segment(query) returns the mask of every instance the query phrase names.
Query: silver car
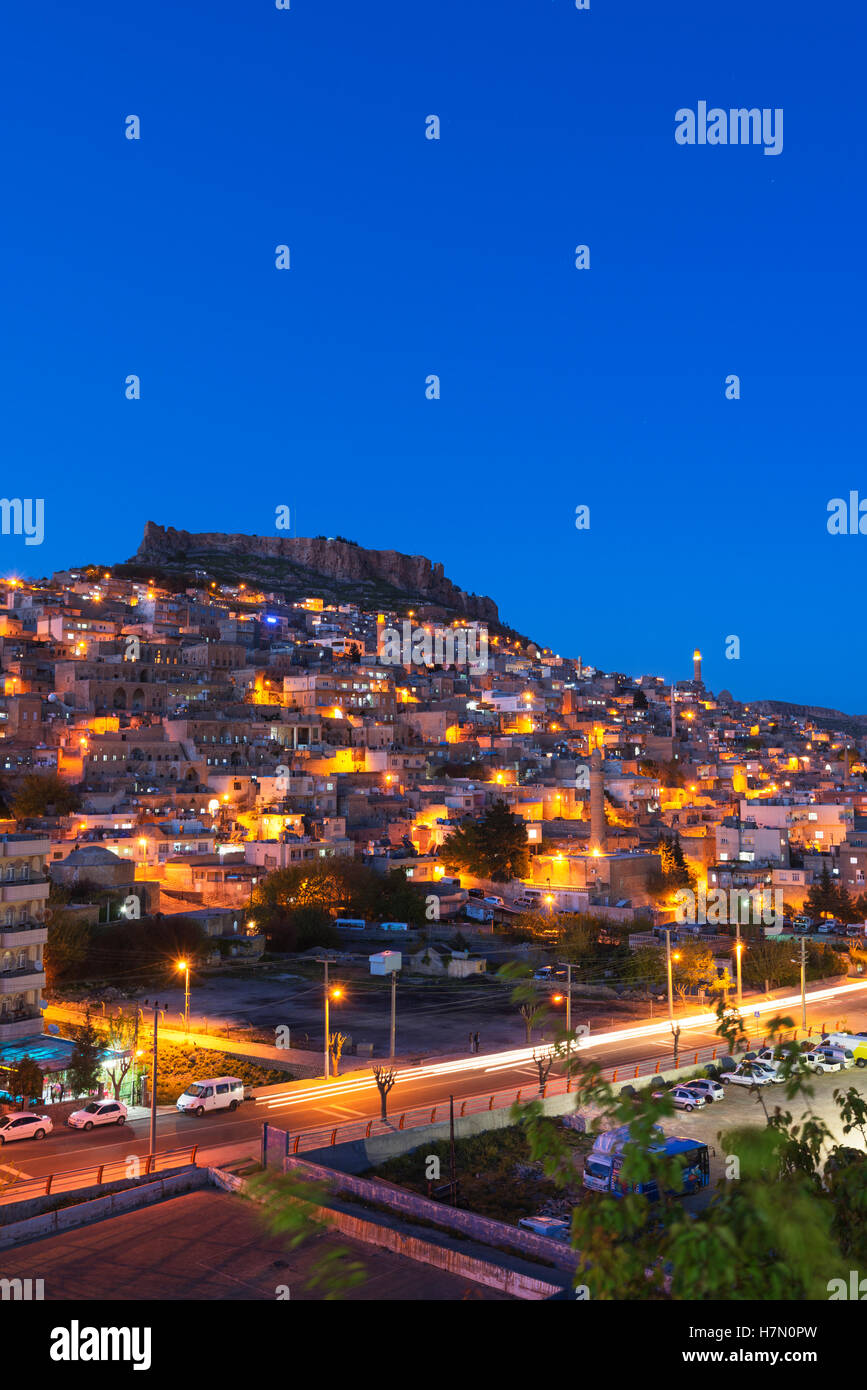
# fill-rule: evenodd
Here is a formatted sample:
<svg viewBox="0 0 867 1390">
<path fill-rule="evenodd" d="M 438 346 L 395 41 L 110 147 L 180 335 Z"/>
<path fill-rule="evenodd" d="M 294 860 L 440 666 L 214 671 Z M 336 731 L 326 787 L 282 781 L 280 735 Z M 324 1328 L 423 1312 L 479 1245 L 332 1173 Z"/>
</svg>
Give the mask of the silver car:
<svg viewBox="0 0 867 1390">
<path fill-rule="evenodd" d="M 723 1100 L 725 1096 L 725 1089 L 718 1081 L 708 1078 L 698 1078 L 685 1084 L 687 1089 L 694 1093 L 702 1096 L 707 1104 L 711 1104 Z"/>
</svg>

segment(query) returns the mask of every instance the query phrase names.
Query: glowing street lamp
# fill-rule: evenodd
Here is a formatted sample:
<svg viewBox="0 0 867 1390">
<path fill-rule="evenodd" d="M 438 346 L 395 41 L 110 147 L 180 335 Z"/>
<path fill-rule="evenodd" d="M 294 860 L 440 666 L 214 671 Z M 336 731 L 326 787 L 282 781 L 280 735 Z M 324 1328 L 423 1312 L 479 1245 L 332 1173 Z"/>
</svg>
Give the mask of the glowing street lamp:
<svg viewBox="0 0 867 1390">
<path fill-rule="evenodd" d="M 334 986 L 330 991 L 328 984 L 328 961 L 324 960 L 325 974 L 324 999 L 325 1034 L 324 1051 L 324 1072 L 325 1080 L 329 1080 L 330 1070 L 330 1051 L 329 1047 L 330 1033 L 330 1026 L 329 1005 L 330 1001 L 339 1001 L 343 996 L 343 989 L 339 986 Z"/>
<path fill-rule="evenodd" d="M 185 1027 L 189 1031 L 190 1017 L 190 966 L 189 962 L 185 960 L 177 961 L 177 969 L 185 971 L 185 1004 L 184 1009 Z"/>
</svg>

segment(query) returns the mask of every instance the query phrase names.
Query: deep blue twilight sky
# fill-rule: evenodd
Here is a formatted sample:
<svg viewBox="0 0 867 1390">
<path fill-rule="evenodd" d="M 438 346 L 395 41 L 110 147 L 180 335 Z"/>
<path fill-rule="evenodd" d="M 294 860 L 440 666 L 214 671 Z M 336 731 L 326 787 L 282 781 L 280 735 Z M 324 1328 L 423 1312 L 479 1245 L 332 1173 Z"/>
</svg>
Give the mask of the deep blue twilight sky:
<svg viewBox="0 0 867 1390">
<path fill-rule="evenodd" d="M 695 643 L 711 688 L 867 712 L 861 595 L 867 538 L 827 534 L 827 500 L 860 488 L 865 498 L 865 8 L 838 0 L 733 0 L 718 6 L 592 0 L 588 13 L 563 0 L 293 0 L 287 13 L 268 0 L 45 0 L 5 7 L 0 48 L 2 495 L 45 498 L 43 547 L 0 536 L 0 567 L 33 576 L 75 563 L 128 559 L 148 518 L 189 529 L 275 534 L 275 507 L 291 506 L 297 535 L 340 534 L 366 545 L 429 555 L 462 587 L 495 597 L 503 619 L 555 649 L 611 669 L 689 678 Z M 675 110 L 698 104 L 784 108 L 784 152 L 675 144 Z M 576 244 L 591 245 L 590 272 L 573 268 Z M 142 400 L 124 399 L 127 374 L 141 375 Z M 724 399 L 726 374 L 741 376 L 742 399 Z M 290 244 L 292 270 L 275 270 L 277 244 Z M 440 374 L 442 399 L 425 400 L 427 374 Z M 124 138 L 126 115 L 141 117 L 141 141 Z M 424 139 L 427 115 L 440 115 L 440 142 Z M 728 634 L 741 637 L 741 660 L 723 658 Z M 579 503 L 591 506 L 590 531 L 574 529 Z"/>
</svg>

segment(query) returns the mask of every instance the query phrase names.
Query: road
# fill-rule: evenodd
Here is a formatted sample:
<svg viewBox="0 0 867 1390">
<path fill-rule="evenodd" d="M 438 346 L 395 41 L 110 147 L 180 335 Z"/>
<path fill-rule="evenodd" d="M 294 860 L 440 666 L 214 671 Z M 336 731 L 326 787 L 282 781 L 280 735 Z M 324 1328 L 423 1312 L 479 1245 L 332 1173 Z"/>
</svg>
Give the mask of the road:
<svg viewBox="0 0 867 1390">
<path fill-rule="evenodd" d="M 299 1081 L 265 1089 L 236 1113 L 221 1112 L 197 1118 L 171 1111 L 157 1115 L 157 1150 L 164 1151 L 199 1145 L 198 1161 L 217 1161 L 231 1150 L 256 1157 L 264 1120 L 295 1135 L 375 1119 L 380 1113 L 379 1095 L 371 1073 L 364 1072 L 326 1081 Z M 525 1088 L 528 1096 L 538 1089 L 538 1074 L 530 1048 L 432 1063 L 400 1069 L 388 1103 L 389 1116 L 396 1119 L 404 1111 L 447 1103 L 450 1094 L 458 1101 L 512 1088 Z M 21 1178 L 38 1177 L 143 1158 L 149 1151 L 149 1119 L 143 1117 L 119 1129 L 112 1126 L 86 1133 L 61 1127 L 41 1141 L 26 1141 L 4 1146 L 0 1155 L 0 1176 Z M 582 1041 L 581 1056 L 620 1070 L 619 1080 L 626 1080 L 635 1064 L 671 1060 L 671 1037 L 666 1020 L 632 1025 Z M 867 1031 L 867 982 L 852 982 L 808 992 L 808 1026 L 816 1033 L 824 1024 L 831 1030 L 844 1021 L 851 1031 Z M 681 1017 L 681 1063 L 690 1061 L 695 1051 L 720 1045 L 711 1015 Z M 744 1020 L 760 1034 L 766 1019 L 778 1012 L 800 1020 L 800 1004 L 796 995 L 754 1005 L 764 1011 L 757 1021 L 745 1006 Z"/>
</svg>

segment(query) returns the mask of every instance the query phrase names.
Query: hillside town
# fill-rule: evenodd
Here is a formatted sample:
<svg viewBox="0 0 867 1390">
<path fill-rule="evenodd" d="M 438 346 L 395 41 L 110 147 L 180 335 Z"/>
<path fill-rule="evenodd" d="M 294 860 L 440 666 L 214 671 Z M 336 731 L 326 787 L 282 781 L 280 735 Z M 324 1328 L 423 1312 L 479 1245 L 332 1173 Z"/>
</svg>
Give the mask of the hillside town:
<svg viewBox="0 0 867 1390">
<path fill-rule="evenodd" d="M 544 648 L 500 623 L 495 605 L 455 589 L 428 560 L 358 550 L 356 574 L 383 573 L 394 606 L 335 599 L 328 573 L 302 597 L 290 566 L 284 584 L 265 591 L 225 570 L 245 570 L 244 544 L 222 544 L 220 577 L 188 561 L 91 567 L 0 584 L 0 914 L 0 1146 L 25 1140 L 0 1170 L 13 1297 L 24 1297 L 35 1240 L 56 1297 L 164 1298 L 169 1269 L 174 1298 L 226 1297 L 198 1236 L 174 1242 L 173 1221 L 205 1223 L 223 1261 L 248 1269 L 248 1297 L 269 1298 L 297 1179 L 326 1186 L 326 1216 L 305 1216 L 291 1295 L 309 1298 L 346 1248 L 333 1242 L 348 1231 L 358 1265 L 342 1266 L 333 1296 L 409 1299 L 619 1297 L 689 1297 L 700 1274 L 683 1257 L 653 1294 L 647 1269 L 662 1230 L 651 1206 L 640 1219 L 632 1274 L 598 1272 L 608 1204 L 630 1191 L 665 1201 L 665 1240 L 676 1246 L 683 1221 L 724 1219 L 727 1172 L 704 1108 L 724 1100 L 732 1121 L 755 1128 L 762 1087 L 867 1065 L 867 1036 L 846 1020 L 863 1012 L 867 803 L 864 720 L 767 700 L 747 705 L 705 687 L 700 649 L 687 650 L 684 675 L 620 674 Z M 820 1096 L 831 1134 L 847 1134 L 862 1104 L 858 1070 L 844 1096 L 829 1076 Z M 107 1250 L 98 1267 L 78 1259 L 74 1226 L 96 1222 Z M 270 1226 L 242 1198 L 266 1192 L 277 1202 Z M 827 1189 L 828 1220 L 843 1221 L 849 1198 Z M 714 1296 L 727 1297 L 728 1262 L 714 1273 Z M 735 1218 L 754 1225 L 752 1186 Z M 399 574 L 411 574 L 415 591 L 395 599 Z M 824 1275 L 812 1270 L 798 1286 L 805 1298 Z M 539 1160 L 538 1145 L 560 1154 L 554 1169 Z M 658 1126 L 681 1110 L 677 1134 Z"/>
<path fill-rule="evenodd" d="M 59 933 L 125 917 L 141 924 L 176 916 L 200 925 L 204 941 L 200 959 L 258 958 L 272 945 L 256 906 L 275 872 L 351 859 L 404 886 L 404 928 L 443 922 L 557 943 L 576 922 L 638 955 L 673 924 L 711 945 L 720 974 L 741 922 L 767 937 L 800 930 L 846 948 L 864 934 L 867 839 L 864 734 L 852 735 L 853 722 L 791 713 L 770 704 L 744 705 L 704 687 L 698 649 L 684 678 L 612 673 L 495 632 L 435 605 L 384 613 L 310 597 L 297 601 L 207 579 L 186 587 L 92 569 L 55 574 L 50 583 L 8 578 L 2 585 L 0 734 L 7 820 L 2 844 L 3 950 L 0 1048 L 39 1033 L 52 914 Z M 514 863 L 466 843 L 466 831 L 506 808 L 520 835 Z M 685 887 L 705 910 L 677 911 Z M 332 921 L 347 917 L 346 902 L 326 902 Z"/>
</svg>

